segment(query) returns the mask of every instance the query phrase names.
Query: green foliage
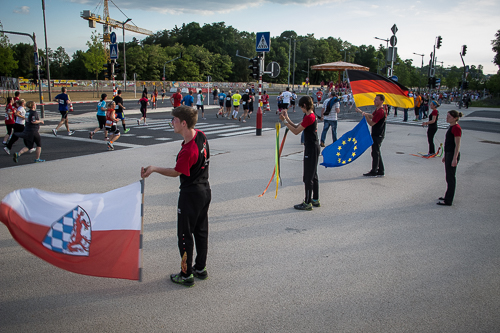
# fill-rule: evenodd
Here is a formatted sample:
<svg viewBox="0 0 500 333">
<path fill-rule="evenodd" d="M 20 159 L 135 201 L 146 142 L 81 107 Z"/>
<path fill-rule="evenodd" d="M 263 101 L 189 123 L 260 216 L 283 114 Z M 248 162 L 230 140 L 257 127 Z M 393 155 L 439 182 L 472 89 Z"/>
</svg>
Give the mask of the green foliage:
<svg viewBox="0 0 500 333">
<path fill-rule="evenodd" d="M 88 50 L 83 55 L 83 61 L 84 65 L 87 70 L 95 75 L 97 80 L 99 73 L 103 71 L 103 66 L 106 62 L 107 58 L 104 46 L 100 39 L 100 34 L 94 31 L 91 36 L 91 40 L 87 42 Z"/>
<path fill-rule="evenodd" d="M 491 49 L 495 52 L 495 56 L 493 61 L 500 69 L 500 31 L 499 29 L 495 35 L 496 40 L 492 40 L 492 44 L 493 48 Z"/>
<path fill-rule="evenodd" d="M 0 75 L 8 76 L 12 76 L 13 72 L 18 68 L 18 63 L 19 62 L 14 59 L 14 53 L 10 46 L 6 46 L 0 45 Z"/>
<path fill-rule="evenodd" d="M 499 94 L 500 92 L 500 74 L 496 74 L 492 76 L 491 76 L 487 82 L 486 80 L 486 88 L 493 94 Z"/>
</svg>

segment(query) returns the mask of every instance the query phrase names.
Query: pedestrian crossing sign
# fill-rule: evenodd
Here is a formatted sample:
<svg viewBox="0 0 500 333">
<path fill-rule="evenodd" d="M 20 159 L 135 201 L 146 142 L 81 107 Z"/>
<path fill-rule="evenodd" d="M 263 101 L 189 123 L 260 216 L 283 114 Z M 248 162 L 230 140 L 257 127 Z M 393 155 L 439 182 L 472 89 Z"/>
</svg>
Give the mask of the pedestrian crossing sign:
<svg viewBox="0 0 500 333">
<path fill-rule="evenodd" d="M 111 44 L 109 45 L 110 49 L 110 59 L 118 59 L 118 49 L 117 44 Z"/>
<path fill-rule="evenodd" d="M 270 50 L 270 32 L 258 32 L 256 35 L 256 52 L 269 52 Z"/>
</svg>

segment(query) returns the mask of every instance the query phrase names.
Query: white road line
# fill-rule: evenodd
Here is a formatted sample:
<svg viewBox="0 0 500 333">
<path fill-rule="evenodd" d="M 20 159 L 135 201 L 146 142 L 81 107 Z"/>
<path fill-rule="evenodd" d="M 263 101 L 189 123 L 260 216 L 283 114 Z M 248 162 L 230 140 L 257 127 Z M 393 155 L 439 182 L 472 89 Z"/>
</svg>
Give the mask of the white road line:
<svg viewBox="0 0 500 333">
<path fill-rule="evenodd" d="M 58 135 L 57 138 L 67 140 L 95 143 L 99 144 L 103 144 L 107 145 L 107 141 L 101 140 L 94 140 L 76 137 L 64 135 Z M 118 142 L 116 142 L 112 143 L 116 146 L 131 148 L 143 147 L 146 145 L 139 145 L 126 143 Z M 48 134 L 40 134 L 40 136 L 54 138 L 54 135 Z"/>
<path fill-rule="evenodd" d="M 240 135 L 244 134 L 248 134 L 255 133 L 256 131 L 255 127 L 254 129 L 247 130 L 243 131 L 235 132 L 231 133 L 221 134 L 218 136 L 226 137 Z M 272 128 L 263 128 L 262 131 L 266 131 L 273 130 Z"/>
<path fill-rule="evenodd" d="M 224 129 L 216 129 L 212 131 L 204 131 L 205 134 L 208 135 L 221 133 L 230 132 L 234 132 L 236 131 L 249 129 L 252 127 L 239 127 L 239 126 L 236 128 L 227 128 L 227 127 Z"/>
</svg>

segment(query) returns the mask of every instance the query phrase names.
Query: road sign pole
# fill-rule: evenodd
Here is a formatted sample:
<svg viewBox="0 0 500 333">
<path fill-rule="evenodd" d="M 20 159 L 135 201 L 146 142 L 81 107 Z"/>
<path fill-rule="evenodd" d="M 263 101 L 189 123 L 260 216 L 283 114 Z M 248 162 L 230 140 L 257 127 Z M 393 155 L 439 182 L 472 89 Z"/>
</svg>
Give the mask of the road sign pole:
<svg viewBox="0 0 500 333">
<path fill-rule="evenodd" d="M 113 59 L 111 62 L 112 83 L 113 87 L 113 98 L 116 94 L 115 85 L 115 69 L 114 67 L 115 63 Z"/>
<path fill-rule="evenodd" d="M 263 115 L 262 108 L 263 107 L 262 102 L 262 81 L 263 71 L 265 60 L 264 62 L 265 56 L 265 52 L 263 52 L 260 60 L 259 69 L 259 82 L 258 89 L 259 93 L 258 106 L 256 121 L 256 136 L 261 136 L 262 134 L 262 119 Z"/>
</svg>

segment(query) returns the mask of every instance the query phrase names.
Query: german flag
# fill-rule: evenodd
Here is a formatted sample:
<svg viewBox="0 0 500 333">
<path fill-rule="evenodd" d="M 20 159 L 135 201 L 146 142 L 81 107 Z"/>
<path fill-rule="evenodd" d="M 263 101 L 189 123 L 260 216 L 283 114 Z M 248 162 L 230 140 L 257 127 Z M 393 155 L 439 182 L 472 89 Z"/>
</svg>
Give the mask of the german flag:
<svg viewBox="0 0 500 333">
<path fill-rule="evenodd" d="M 407 108 L 414 108 L 414 102 L 413 98 L 408 97 L 408 89 L 397 82 L 371 72 L 355 70 L 347 70 L 347 74 L 349 79 L 354 100 L 357 107 L 372 105 L 375 97 L 377 94 L 381 94 L 385 96 L 385 104 L 396 107 Z"/>
</svg>

